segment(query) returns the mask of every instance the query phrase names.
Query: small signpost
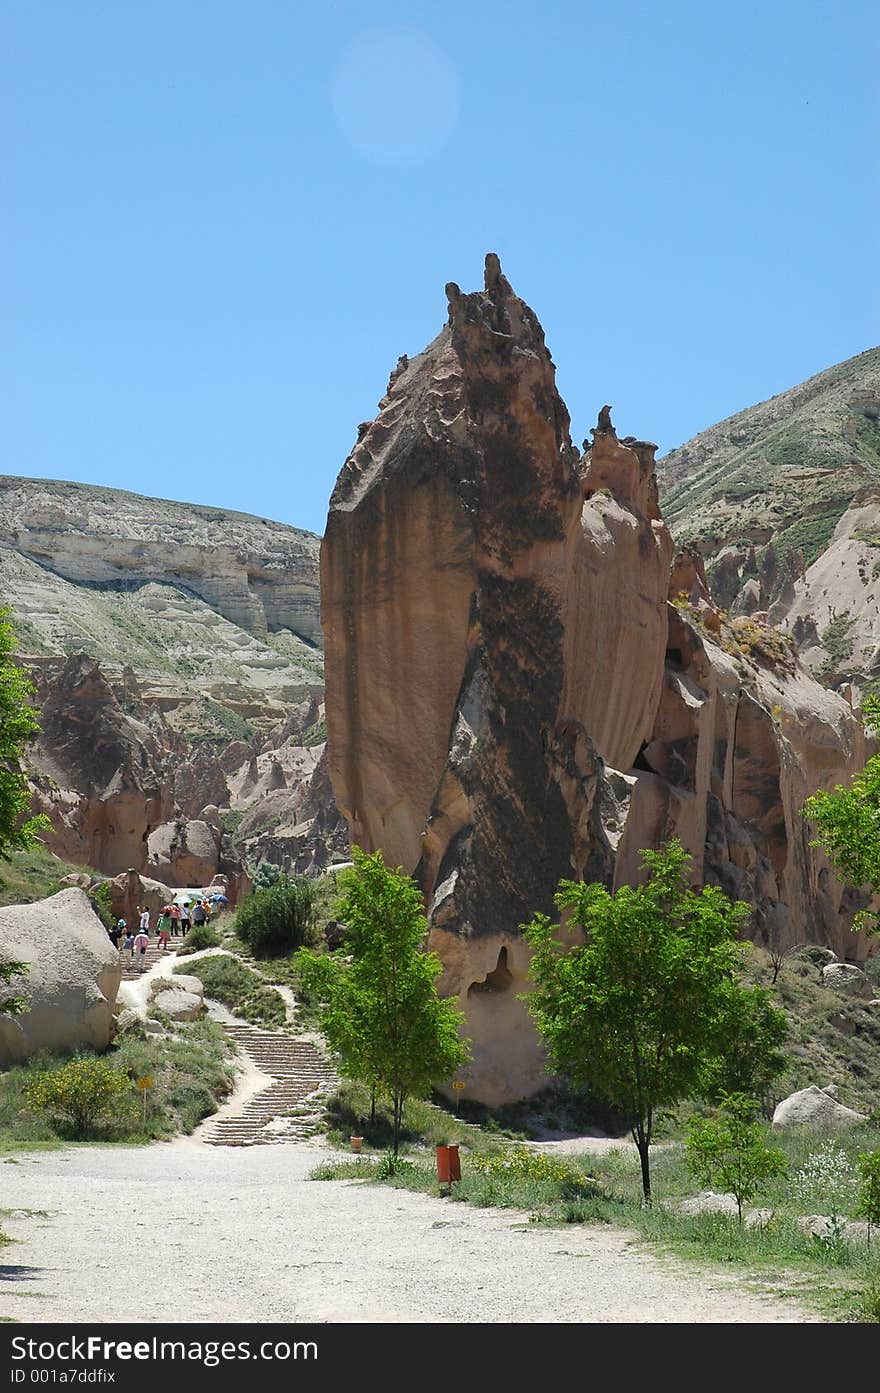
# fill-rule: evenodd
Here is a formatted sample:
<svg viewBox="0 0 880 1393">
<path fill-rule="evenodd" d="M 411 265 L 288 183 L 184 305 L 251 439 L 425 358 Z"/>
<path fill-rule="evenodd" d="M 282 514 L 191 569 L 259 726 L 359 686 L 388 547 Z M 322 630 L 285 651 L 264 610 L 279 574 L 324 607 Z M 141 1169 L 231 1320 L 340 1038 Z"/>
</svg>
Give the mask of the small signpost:
<svg viewBox="0 0 880 1393">
<path fill-rule="evenodd" d="M 143 1103 L 143 1124 L 146 1125 L 147 1094 L 153 1086 L 153 1077 L 148 1075 L 140 1077 L 136 1080 L 137 1087 L 141 1090 Z"/>
<path fill-rule="evenodd" d="M 459 1112 L 459 1100 L 462 1092 L 466 1086 L 465 1081 L 459 1080 L 454 1080 L 452 1083 L 452 1087 L 456 1095 L 456 1112 Z"/>
</svg>

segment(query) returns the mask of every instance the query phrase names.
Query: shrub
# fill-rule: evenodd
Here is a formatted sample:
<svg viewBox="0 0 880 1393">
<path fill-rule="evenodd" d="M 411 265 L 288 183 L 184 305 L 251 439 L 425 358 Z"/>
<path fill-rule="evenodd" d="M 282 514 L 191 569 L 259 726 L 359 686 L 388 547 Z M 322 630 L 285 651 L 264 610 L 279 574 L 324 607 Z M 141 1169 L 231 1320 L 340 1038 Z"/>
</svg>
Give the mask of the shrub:
<svg viewBox="0 0 880 1393">
<path fill-rule="evenodd" d="M 108 1123 L 128 1120 L 134 1104 L 130 1081 L 120 1070 L 100 1057 L 76 1057 L 55 1071 L 39 1073 L 24 1086 L 24 1096 L 27 1104 L 33 1111 L 46 1113 L 70 1129 L 76 1139 L 87 1136 L 96 1128 Z"/>
<path fill-rule="evenodd" d="M 880 1226 L 880 1148 L 859 1155 L 857 1164 L 860 1184 L 858 1214 L 866 1220 L 871 1228 Z"/>
<path fill-rule="evenodd" d="M 210 925 L 206 923 L 199 925 L 193 926 L 185 936 L 179 950 L 182 955 L 209 948 L 221 946 L 221 940 L 215 929 Z"/>
<path fill-rule="evenodd" d="M 833 1141 L 828 1141 L 811 1154 L 793 1178 L 791 1186 L 792 1193 L 801 1203 L 819 1205 L 830 1210 L 830 1217 L 835 1225 L 842 1212 L 849 1207 L 856 1191 L 856 1177 L 849 1159 L 842 1147 Z"/>
<path fill-rule="evenodd" d="M 766 1146 L 763 1127 L 754 1120 L 755 1103 L 740 1093 L 724 1096 L 715 1119 L 694 1119 L 691 1124 L 687 1144 L 687 1162 L 692 1174 L 699 1183 L 719 1186 L 725 1192 L 732 1193 L 736 1199 L 739 1222 L 743 1221 L 743 1205 L 753 1199 L 767 1180 L 785 1173 L 787 1166 L 784 1154 L 780 1150 Z"/>
<path fill-rule="evenodd" d="M 264 889 L 255 890 L 239 908 L 236 918 L 236 931 L 240 939 L 249 947 L 256 957 L 267 957 L 292 952 L 311 940 L 314 925 L 316 892 L 315 882 L 305 877 L 280 876 L 274 884 Z"/>
</svg>

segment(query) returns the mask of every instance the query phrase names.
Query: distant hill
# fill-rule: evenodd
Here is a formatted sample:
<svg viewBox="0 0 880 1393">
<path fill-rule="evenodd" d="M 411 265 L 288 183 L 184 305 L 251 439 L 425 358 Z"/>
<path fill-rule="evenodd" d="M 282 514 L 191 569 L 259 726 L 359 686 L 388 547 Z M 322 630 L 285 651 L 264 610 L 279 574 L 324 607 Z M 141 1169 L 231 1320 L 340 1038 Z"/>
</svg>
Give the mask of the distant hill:
<svg viewBox="0 0 880 1393">
<path fill-rule="evenodd" d="M 319 538 L 309 532 L 237 512 L 149 498 L 117 490 L 74 483 L 0 476 L 0 599 L 12 607 L 22 652 L 50 667 L 81 649 L 97 659 L 111 676 L 129 667 L 140 681 L 145 699 L 167 712 L 198 694 L 222 703 L 245 718 L 267 723 L 284 718 L 291 704 L 320 692 L 323 683 L 318 570 Z"/>
<path fill-rule="evenodd" d="M 880 483 L 880 348 L 875 348 L 819 373 L 805 382 L 705 430 L 657 462 L 662 510 L 678 541 L 698 548 L 705 560 L 713 591 L 720 604 L 745 612 L 769 608 L 801 572 L 825 552 L 838 523 L 859 491 Z"/>
</svg>

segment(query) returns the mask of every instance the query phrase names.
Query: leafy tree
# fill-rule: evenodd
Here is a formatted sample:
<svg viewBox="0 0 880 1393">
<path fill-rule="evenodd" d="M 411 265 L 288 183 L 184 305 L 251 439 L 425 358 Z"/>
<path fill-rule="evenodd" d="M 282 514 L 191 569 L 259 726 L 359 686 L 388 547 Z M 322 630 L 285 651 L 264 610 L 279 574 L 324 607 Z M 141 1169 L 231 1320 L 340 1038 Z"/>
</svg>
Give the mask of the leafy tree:
<svg viewBox="0 0 880 1393">
<path fill-rule="evenodd" d="M 859 1196 L 858 1214 L 867 1220 L 869 1229 L 880 1226 L 880 1148 L 860 1154 L 858 1158 Z"/>
<path fill-rule="evenodd" d="M 743 1222 L 743 1205 L 749 1203 L 759 1192 L 767 1180 L 786 1173 L 787 1161 L 783 1152 L 766 1144 L 764 1128 L 755 1119 L 755 1101 L 740 1093 L 723 1095 L 716 1118 L 692 1120 L 686 1144 L 686 1159 L 691 1172 L 699 1183 L 716 1186 L 726 1193 L 732 1193 L 736 1199 L 739 1221 Z"/>
<path fill-rule="evenodd" d="M 58 1069 L 38 1073 L 24 1085 L 23 1093 L 26 1103 L 32 1110 L 45 1112 L 69 1128 L 76 1138 L 88 1136 L 99 1124 L 126 1119 L 131 1113 L 134 1103 L 130 1080 L 123 1072 L 106 1061 L 93 1056 L 74 1057 Z"/>
<path fill-rule="evenodd" d="M 6 986 L 14 976 L 26 974 L 29 970 L 29 965 L 19 961 L 0 961 L 0 983 Z M 19 1015 L 24 1013 L 29 1009 L 26 999 L 20 996 L 12 995 L 4 999 L 0 997 L 0 1014 L 13 1015 Z"/>
<path fill-rule="evenodd" d="M 364 1082 L 388 1096 L 392 1105 L 393 1155 L 398 1155 L 403 1108 L 408 1096 L 423 1096 L 438 1082 L 449 1078 L 470 1056 L 459 1032 L 464 1018 L 451 1001 L 439 998 L 435 983 L 442 969 L 438 956 L 423 949 L 427 928 L 422 896 L 410 876 L 385 866 L 381 851 L 370 855 L 353 847 L 353 867 L 340 876 L 341 897 L 334 913 L 346 925 L 345 956 L 302 952 L 297 956 L 303 985 L 309 994 L 321 1003 L 321 1024 L 329 1043 L 340 1057 L 343 1076 Z"/>
<path fill-rule="evenodd" d="M 315 881 L 303 876 L 290 878 L 282 874 L 269 886 L 254 891 L 239 907 L 236 918 L 236 932 L 258 958 L 288 953 L 303 946 L 310 938 L 314 924 L 316 893 Z"/>
<path fill-rule="evenodd" d="M 0 856 L 7 860 L 9 851 L 28 849 L 40 840 L 39 833 L 50 828 L 49 820 L 42 815 L 27 818 L 31 796 L 20 765 L 24 751 L 39 729 L 35 713 L 30 704 L 34 690 L 27 675 L 13 660 L 16 641 L 14 631 L 8 620 L 9 609 L 0 608 Z"/>
<path fill-rule="evenodd" d="M 726 1071 L 748 1079 L 770 1069 L 766 1039 L 747 1044 L 746 1024 L 751 1014 L 766 1014 L 782 1030 L 761 988 L 744 988 L 738 983 L 743 951 L 736 937 L 749 914 L 748 905 L 731 903 L 717 887 L 689 888 L 686 875 L 689 859 L 680 842 L 674 840 L 659 850 L 640 853 L 649 875 L 646 885 L 621 888 L 612 895 L 602 885 L 562 881 L 554 901 L 570 924 L 583 930 L 585 942 L 567 948 L 558 942 L 548 916 L 538 914 L 524 930 L 534 953 L 530 970 L 535 990 L 523 996 L 556 1066 L 576 1083 L 603 1097 L 627 1118 L 639 1153 L 645 1202 L 651 1201 L 649 1152 L 658 1112 L 686 1098 L 718 1086 Z"/>
<path fill-rule="evenodd" d="M 868 887 L 874 895 L 880 895 L 880 753 L 868 760 L 863 770 L 852 778 L 849 787 L 838 784 L 832 792 L 820 791 L 808 798 L 804 806 L 805 816 L 814 824 L 817 834 L 811 845 L 821 847 L 844 880 L 854 888 Z M 865 697 L 863 708 L 865 723 L 874 732 L 880 731 L 880 697 Z M 873 933 L 880 931 L 880 911 L 865 909 L 856 916 L 853 926 L 854 930 L 864 929 Z"/>
</svg>

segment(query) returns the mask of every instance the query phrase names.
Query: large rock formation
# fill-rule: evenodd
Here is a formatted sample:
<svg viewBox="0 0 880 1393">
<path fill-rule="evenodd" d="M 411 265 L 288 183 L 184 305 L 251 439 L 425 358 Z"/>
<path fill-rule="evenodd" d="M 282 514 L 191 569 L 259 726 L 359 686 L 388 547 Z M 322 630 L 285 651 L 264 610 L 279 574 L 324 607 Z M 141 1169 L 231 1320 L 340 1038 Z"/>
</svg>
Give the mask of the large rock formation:
<svg viewBox="0 0 880 1393">
<path fill-rule="evenodd" d="M 71 655 L 58 675 L 41 683 L 38 689 L 41 734 L 30 756 L 36 807 L 50 817 L 52 828 L 48 843 L 59 855 L 76 863 L 93 866 L 112 876 L 128 868 L 145 869 L 147 860 L 147 840 L 152 830 L 173 814 L 173 789 L 168 750 L 148 725 L 124 710 L 97 663 L 84 654 Z"/>
<path fill-rule="evenodd" d="M 113 1010 L 121 978 L 120 957 L 83 891 L 72 887 L 37 903 L 0 909 L 0 956 L 6 961 L 21 961 L 30 965 L 26 975 L 11 979 L 10 992 L 25 997 L 29 1008 L 21 1017 L 0 1016 L 0 1067 L 6 1067 L 41 1050 L 68 1051 L 80 1046 L 105 1049 L 113 1034 Z"/>
<path fill-rule="evenodd" d="M 797 812 L 805 792 L 840 778 L 861 754 L 858 725 L 844 702 L 819 688 L 800 670 L 786 642 L 759 627 L 735 633 L 712 604 L 697 562 L 684 556 L 672 567 L 672 541 L 658 510 L 652 444 L 616 435 L 606 406 L 582 458 L 573 447 L 540 324 L 488 256 L 484 292 L 466 295 L 450 285 L 448 324 L 422 355 L 399 361 L 375 421 L 364 426 L 334 488 L 321 556 L 330 778 L 354 842 L 417 874 L 426 895 L 431 936 L 445 966 L 441 988 L 459 998 L 474 1045 L 468 1095 L 496 1105 L 535 1090 L 545 1078 L 541 1052 L 517 995 L 526 986 L 527 950 L 517 928 L 537 910 L 549 911 L 560 877 L 631 881 L 639 874 L 637 851 L 677 833 L 694 854 L 694 879 L 713 879 L 753 900 L 759 937 L 845 939 L 852 913 L 834 879 L 813 850 Z"/>
</svg>

